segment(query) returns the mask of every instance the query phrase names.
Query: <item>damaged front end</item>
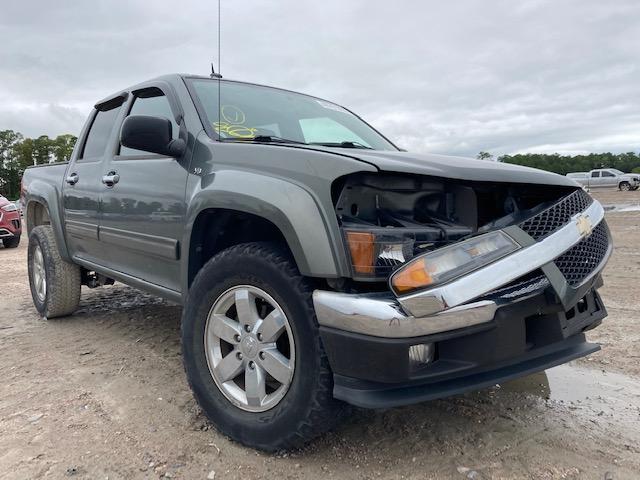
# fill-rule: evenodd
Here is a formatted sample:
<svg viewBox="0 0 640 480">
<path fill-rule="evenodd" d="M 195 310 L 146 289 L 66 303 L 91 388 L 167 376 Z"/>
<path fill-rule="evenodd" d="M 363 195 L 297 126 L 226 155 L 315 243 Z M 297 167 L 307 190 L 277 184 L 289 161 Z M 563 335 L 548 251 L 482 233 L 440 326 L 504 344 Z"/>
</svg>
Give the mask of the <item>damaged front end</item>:
<svg viewBox="0 0 640 480">
<path fill-rule="evenodd" d="M 352 270 L 352 279 L 332 283 L 333 290 L 314 291 L 314 303 L 325 346 L 336 375 L 336 397 L 363 406 L 389 406 L 448 395 L 529 371 L 543 369 L 595 351 L 598 347 L 587 343 L 582 332 L 597 325 L 607 313 L 596 291 L 602 283 L 600 274 L 613 249 L 602 206 L 581 189 L 565 185 L 515 184 L 456 180 L 404 174 L 379 174 L 363 173 L 342 178 L 334 183 L 333 194 L 336 211 Z M 351 359 L 354 349 L 369 359 L 364 365 Z M 402 394 L 409 386 L 418 388 L 414 395 Z"/>
</svg>

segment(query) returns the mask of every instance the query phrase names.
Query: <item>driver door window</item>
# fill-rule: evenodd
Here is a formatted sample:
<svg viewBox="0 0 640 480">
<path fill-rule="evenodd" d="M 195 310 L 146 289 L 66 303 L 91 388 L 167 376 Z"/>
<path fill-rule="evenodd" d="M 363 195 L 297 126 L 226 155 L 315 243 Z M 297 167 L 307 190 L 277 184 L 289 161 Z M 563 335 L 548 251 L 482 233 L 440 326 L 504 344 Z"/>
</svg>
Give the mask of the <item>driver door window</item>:
<svg viewBox="0 0 640 480">
<path fill-rule="evenodd" d="M 164 94 L 159 89 L 154 89 L 143 92 L 136 97 L 128 115 L 142 115 L 168 118 L 172 124 L 172 135 L 175 140 L 178 137 L 179 129 L 175 121 L 169 102 Z M 147 152 L 127 147 L 120 145 L 120 156 L 146 155 L 156 155 Z"/>
<path fill-rule="evenodd" d="M 613 185 L 617 184 L 615 175 L 611 172 L 607 171 L 602 171 L 602 184 L 605 185 Z"/>
</svg>

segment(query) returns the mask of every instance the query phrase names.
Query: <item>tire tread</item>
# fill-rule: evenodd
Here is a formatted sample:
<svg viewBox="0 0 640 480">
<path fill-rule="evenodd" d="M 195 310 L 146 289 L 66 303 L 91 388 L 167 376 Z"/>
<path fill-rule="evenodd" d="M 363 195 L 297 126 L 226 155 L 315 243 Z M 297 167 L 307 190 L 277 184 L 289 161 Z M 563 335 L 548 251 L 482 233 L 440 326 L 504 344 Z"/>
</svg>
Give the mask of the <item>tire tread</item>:
<svg viewBox="0 0 640 480">
<path fill-rule="evenodd" d="M 37 308 L 42 315 L 48 319 L 70 315 L 77 309 L 80 301 L 81 287 L 81 271 L 78 265 L 65 261 L 59 254 L 53 228 L 49 225 L 41 225 L 34 228 L 29 235 L 35 237 L 42 250 L 45 261 L 45 268 L 47 272 L 47 292 L 44 305 L 40 305 L 32 285 L 32 295 Z M 30 284 L 32 282 L 30 273 Z"/>
<path fill-rule="evenodd" d="M 333 398 L 333 376 L 319 333 L 314 339 L 317 349 L 320 354 L 320 363 L 319 374 L 312 390 L 309 394 L 309 405 L 306 417 L 297 422 L 296 426 L 288 432 L 284 432 L 277 440 L 269 444 L 253 444 L 257 448 L 268 451 L 272 451 L 298 449 L 311 440 L 333 428 L 340 422 L 346 413 L 347 406 Z M 215 270 L 217 264 L 226 261 L 237 261 L 249 256 L 261 258 L 274 266 L 290 278 L 290 286 L 298 297 L 304 300 L 306 315 L 318 326 L 312 299 L 313 288 L 310 281 L 299 273 L 298 269 L 285 248 L 275 243 L 267 242 L 253 242 L 233 246 L 217 254 L 204 265 L 194 280 L 192 287 L 197 284 L 200 276 L 207 275 L 207 271 Z M 189 371 L 186 371 L 190 386 L 195 391 Z M 192 300 L 190 294 L 187 298 L 187 303 Z M 183 330 L 186 322 L 182 321 Z M 231 436 L 236 440 L 242 440 Z M 196 290 L 192 288 L 190 292 Z"/>
</svg>

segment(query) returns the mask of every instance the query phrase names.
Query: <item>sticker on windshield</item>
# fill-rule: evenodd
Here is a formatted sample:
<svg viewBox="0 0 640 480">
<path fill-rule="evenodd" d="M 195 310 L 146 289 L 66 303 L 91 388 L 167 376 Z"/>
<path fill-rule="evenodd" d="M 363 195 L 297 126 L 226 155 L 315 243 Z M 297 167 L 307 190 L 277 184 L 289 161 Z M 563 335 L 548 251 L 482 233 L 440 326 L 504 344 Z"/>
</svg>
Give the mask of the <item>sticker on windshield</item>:
<svg viewBox="0 0 640 480">
<path fill-rule="evenodd" d="M 316 100 L 317 103 L 324 108 L 329 109 L 343 113 L 349 113 L 347 110 L 335 104 L 326 101 L 320 100 Z"/>
</svg>

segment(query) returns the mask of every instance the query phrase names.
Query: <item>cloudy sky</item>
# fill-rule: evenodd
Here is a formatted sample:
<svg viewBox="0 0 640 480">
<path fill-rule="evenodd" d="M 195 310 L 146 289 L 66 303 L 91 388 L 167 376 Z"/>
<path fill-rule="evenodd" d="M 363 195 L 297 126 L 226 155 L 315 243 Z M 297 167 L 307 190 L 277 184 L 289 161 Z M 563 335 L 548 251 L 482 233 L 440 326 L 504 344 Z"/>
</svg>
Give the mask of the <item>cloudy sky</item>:
<svg viewBox="0 0 640 480">
<path fill-rule="evenodd" d="M 519 152 L 547 152 L 574 153 L 609 151 L 640 151 L 640 2 L 636 0 L 498 0 L 457 1 L 305 0 L 238 1 L 222 0 L 222 72 L 225 77 L 284 87 L 333 100 L 358 112 L 402 147 L 413 151 L 473 155 L 482 149 L 498 155 Z M 14 129 L 28 136 L 78 133 L 91 106 L 97 100 L 121 88 L 164 73 L 177 72 L 208 74 L 210 61 L 217 57 L 217 5 L 215 1 L 113 0 L 3 0 L 0 23 L 0 129 Z"/>
</svg>

